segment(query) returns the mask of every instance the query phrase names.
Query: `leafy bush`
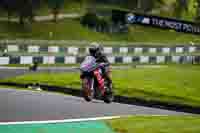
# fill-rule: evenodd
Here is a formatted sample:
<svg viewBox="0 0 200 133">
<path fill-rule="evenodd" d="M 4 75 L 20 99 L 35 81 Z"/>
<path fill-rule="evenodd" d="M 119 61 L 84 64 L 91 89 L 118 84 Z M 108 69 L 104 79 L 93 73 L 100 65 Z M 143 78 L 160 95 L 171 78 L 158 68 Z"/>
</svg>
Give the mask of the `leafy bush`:
<svg viewBox="0 0 200 133">
<path fill-rule="evenodd" d="M 84 26 L 95 27 L 97 26 L 97 23 L 99 20 L 98 16 L 94 13 L 93 12 L 89 12 L 87 13 L 83 16 L 81 20 L 81 24 L 86 25 Z"/>
<path fill-rule="evenodd" d="M 112 20 L 110 20 L 105 17 L 100 17 L 96 15 L 98 14 L 91 12 L 86 13 L 83 17 L 82 16 L 81 23 L 82 25 L 87 26 L 90 28 L 94 28 L 97 30 L 95 31 L 102 32 L 108 31 L 110 22 Z"/>
</svg>

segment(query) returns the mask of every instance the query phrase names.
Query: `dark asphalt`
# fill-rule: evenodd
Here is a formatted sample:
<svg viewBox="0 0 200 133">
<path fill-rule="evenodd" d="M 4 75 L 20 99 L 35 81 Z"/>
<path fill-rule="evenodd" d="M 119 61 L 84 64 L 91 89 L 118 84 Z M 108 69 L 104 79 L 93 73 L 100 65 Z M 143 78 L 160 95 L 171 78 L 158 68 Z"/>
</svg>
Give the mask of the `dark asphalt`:
<svg viewBox="0 0 200 133">
<path fill-rule="evenodd" d="M 85 102 L 82 98 L 75 97 L 52 93 L 42 92 L 25 91 L 10 89 L 0 89 L 0 122 L 27 121 L 53 120 L 58 120 L 78 118 L 99 117 L 105 116 L 128 115 L 176 115 L 182 115 L 186 113 L 177 112 L 151 108 L 132 105 L 120 104 L 119 103 L 105 104 L 104 102 L 95 100 L 90 103 Z M 13 77 L 29 73 L 32 73 L 26 68 L 6 68 L 0 67 L 0 79 L 4 78 Z M 53 67 L 49 68 L 45 67 L 46 68 L 39 68 L 39 72 L 63 72 L 80 71 L 76 68 L 64 67 L 60 68 Z M 122 66 L 116 69 L 124 69 Z"/>
<path fill-rule="evenodd" d="M 19 68 L 21 67 L 16 68 L 14 67 L 9 67 L 5 68 L 7 67 L 3 68 L 5 67 L 0 67 L 0 79 L 12 77 L 18 76 L 30 73 L 34 73 L 47 72 L 55 73 L 62 72 L 66 72 L 79 71 L 78 68 L 70 67 L 49 67 L 51 68 L 45 67 L 39 68 L 38 71 L 34 72 L 29 71 L 28 68 L 23 67 Z"/>
<path fill-rule="evenodd" d="M 10 69 L 0 69 L 0 79 L 12 77 L 22 75 L 28 72 L 28 70 L 18 69 L 20 70 Z"/>
<path fill-rule="evenodd" d="M 30 121 L 53 120 L 61 120 L 66 119 L 83 118 L 87 118 L 107 116 L 130 115 L 184 115 L 185 113 L 178 112 L 159 109 L 150 108 L 146 107 L 132 105 L 120 104 L 118 103 L 106 104 L 102 101 L 95 100 L 89 103 L 85 101 L 81 98 L 70 96 L 59 94 L 43 92 L 37 92 L 25 90 L 5 89 L 0 88 L 0 122 L 5 122 L 26 121 Z"/>
</svg>

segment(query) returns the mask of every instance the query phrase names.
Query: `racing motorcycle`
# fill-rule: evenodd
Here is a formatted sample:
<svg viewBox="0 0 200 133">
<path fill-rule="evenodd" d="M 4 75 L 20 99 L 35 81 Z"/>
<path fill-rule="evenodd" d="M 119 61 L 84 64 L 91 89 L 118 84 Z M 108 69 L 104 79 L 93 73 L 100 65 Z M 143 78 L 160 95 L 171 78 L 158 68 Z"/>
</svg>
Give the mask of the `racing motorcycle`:
<svg viewBox="0 0 200 133">
<path fill-rule="evenodd" d="M 105 73 L 102 71 L 106 69 L 104 68 L 109 68 L 109 64 L 107 63 L 102 63 L 98 64 L 93 56 L 87 56 L 81 64 L 80 68 L 81 72 L 81 76 L 80 77 L 82 81 L 82 90 L 84 99 L 89 102 L 92 101 L 93 98 L 99 98 L 103 99 L 105 103 L 110 103 L 112 102 L 114 98 L 112 90 L 112 85 L 113 84 L 109 83 L 108 79 L 106 79 Z"/>
</svg>

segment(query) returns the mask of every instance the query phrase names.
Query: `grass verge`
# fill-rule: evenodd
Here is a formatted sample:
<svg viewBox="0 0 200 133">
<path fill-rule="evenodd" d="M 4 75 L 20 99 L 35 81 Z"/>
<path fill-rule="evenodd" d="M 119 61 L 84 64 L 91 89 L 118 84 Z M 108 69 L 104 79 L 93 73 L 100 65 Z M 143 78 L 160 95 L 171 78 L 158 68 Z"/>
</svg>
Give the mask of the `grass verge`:
<svg viewBox="0 0 200 133">
<path fill-rule="evenodd" d="M 200 88 L 199 86 L 200 72 L 200 66 L 184 65 L 185 66 L 177 65 L 171 65 L 167 67 L 154 68 L 142 67 L 134 69 L 135 68 L 124 70 L 113 70 L 112 75 L 113 82 L 114 84 L 114 88 L 115 94 L 123 96 L 143 99 L 147 101 L 151 101 L 151 100 L 164 102 L 176 104 L 183 104 L 196 107 L 200 107 L 200 96 L 199 92 Z M 39 73 L 21 76 L 2 80 L 0 82 L 5 82 L 20 83 L 24 84 L 29 83 L 40 83 L 44 84 L 57 86 L 77 89 L 81 89 L 81 85 L 79 77 L 79 72 L 70 72 L 68 73 Z"/>
<path fill-rule="evenodd" d="M 174 133 L 172 132 L 181 133 L 198 133 L 200 132 L 200 128 L 199 123 L 200 125 L 200 120 L 199 116 L 131 116 L 133 117 L 129 117 L 120 119 L 106 121 L 107 124 L 117 133 L 148 133 Z"/>
<path fill-rule="evenodd" d="M 162 29 L 143 26 L 137 25 L 130 27 L 129 32 L 130 33 L 123 33 L 119 34 L 115 33 L 111 34 L 105 33 L 101 33 L 93 31 L 87 28 L 82 26 L 78 20 L 64 19 L 65 20 L 61 20 L 56 24 L 52 22 L 36 22 L 31 25 L 27 26 L 22 26 L 17 23 L 14 23 L 0 22 L 0 39 L 11 39 L 22 38 L 27 39 L 58 40 L 78 40 L 83 41 L 81 40 L 92 41 L 114 41 L 127 42 L 131 42 L 164 43 L 170 44 L 172 45 L 180 43 L 189 44 L 189 42 L 200 43 L 199 35 L 195 35 L 183 33 L 179 33 L 174 31 L 168 30 L 162 30 Z M 51 32 L 54 34 L 50 37 L 49 33 Z M 121 43 L 123 44 L 121 45 L 125 44 L 127 43 Z"/>
</svg>

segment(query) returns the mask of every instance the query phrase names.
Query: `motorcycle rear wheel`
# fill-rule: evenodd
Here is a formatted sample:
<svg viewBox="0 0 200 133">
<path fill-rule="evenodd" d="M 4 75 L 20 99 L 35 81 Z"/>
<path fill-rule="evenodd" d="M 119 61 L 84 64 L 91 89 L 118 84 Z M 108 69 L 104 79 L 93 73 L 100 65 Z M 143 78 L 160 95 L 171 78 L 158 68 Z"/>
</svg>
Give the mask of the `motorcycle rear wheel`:
<svg viewBox="0 0 200 133">
<path fill-rule="evenodd" d="M 113 93 L 106 93 L 108 92 L 105 93 L 103 98 L 104 102 L 109 104 L 109 103 L 113 102 L 114 98 L 114 97 Z"/>
<path fill-rule="evenodd" d="M 112 89 L 112 85 L 108 88 L 107 89 L 103 97 L 104 102 L 109 104 L 109 103 L 113 102 L 114 98 L 114 95 Z"/>
</svg>

